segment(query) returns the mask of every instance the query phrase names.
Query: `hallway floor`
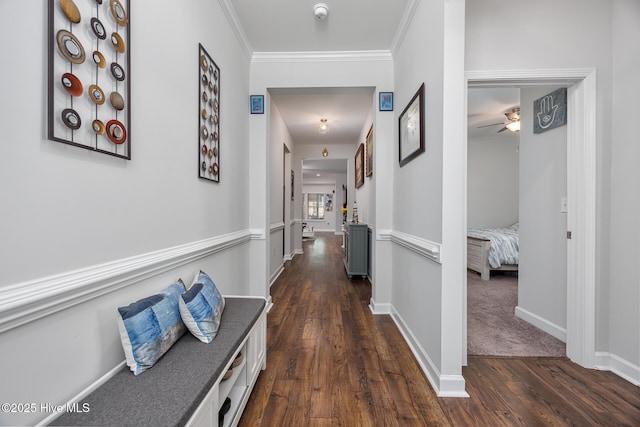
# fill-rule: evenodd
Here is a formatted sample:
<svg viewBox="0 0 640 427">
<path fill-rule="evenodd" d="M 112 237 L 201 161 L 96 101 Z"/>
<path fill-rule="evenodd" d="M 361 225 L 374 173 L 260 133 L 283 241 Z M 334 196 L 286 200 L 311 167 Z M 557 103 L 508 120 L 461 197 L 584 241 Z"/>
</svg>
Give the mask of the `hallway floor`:
<svg viewBox="0 0 640 427">
<path fill-rule="evenodd" d="M 582 369 L 564 358 L 505 358 L 473 357 L 463 370 L 470 399 L 438 398 L 431 387 L 391 317 L 386 315 L 372 315 L 368 306 L 372 288 L 367 280 L 347 279 L 342 262 L 341 237 L 318 232 L 315 239 L 303 242 L 304 253 L 285 264 L 285 270 L 271 288 L 273 306 L 268 315 L 267 368 L 262 371 L 240 422 L 240 426 L 448 426 L 619 425 L 637 425 L 640 418 L 640 389 L 610 373 Z"/>
</svg>

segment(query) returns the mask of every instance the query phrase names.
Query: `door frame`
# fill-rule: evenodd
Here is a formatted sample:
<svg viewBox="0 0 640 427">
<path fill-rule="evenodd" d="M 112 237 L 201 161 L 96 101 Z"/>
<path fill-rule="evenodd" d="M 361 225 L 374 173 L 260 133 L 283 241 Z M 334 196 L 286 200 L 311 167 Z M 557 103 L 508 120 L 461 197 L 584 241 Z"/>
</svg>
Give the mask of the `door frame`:
<svg viewBox="0 0 640 427">
<path fill-rule="evenodd" d="M 465 71 L 465 105 L 464 124 L 466 129 L 468 87 L 515 87 L 549 85 L 567 85 L 567 103 L 570 116 L 567 125 L 567 197 L 569 204 L 566 229 L 571 232 L 572 238 L 567 241 L 567 289 L 566 354 L 569 359 L 586 368 L 595 368 L 595 356 L 596 312 L 595 308 L 596 290 L 596 137 L 596 69 L 509 70 Z M 463 281 L 463 364 L 467 365 L 467 288 L 465 275 Z M 466 213 L 467 187 L 467 173 L 466 164 L 467 146 L 465 133 L 464 156 L 464 209 Z M 465 214 L 463 228 L 466 237 L 467 219 Z M 466 268 L 466 244 L 464 262 Z"/>
</svg>

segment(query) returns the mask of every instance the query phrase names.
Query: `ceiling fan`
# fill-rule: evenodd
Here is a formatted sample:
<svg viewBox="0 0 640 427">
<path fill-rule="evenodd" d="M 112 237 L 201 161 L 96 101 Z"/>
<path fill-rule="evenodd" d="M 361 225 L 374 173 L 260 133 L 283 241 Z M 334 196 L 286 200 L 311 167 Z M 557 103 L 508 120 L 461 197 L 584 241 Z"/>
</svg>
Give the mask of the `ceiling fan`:
<svg viewBox="0 0 640 427">
<path fill-rule="evenodd" d="M 481 128 L 498 125 L 502 125 L 505 126 L 496 132 L 498 133 L 502 132 L 508 130 L 515 132 L 520 130 L 520 107 L 514 107 L 511 112 L 504 113 L 508 121 L 504 122 L 491 124 L 480 126 L 477 128 Z"/>
</svg>

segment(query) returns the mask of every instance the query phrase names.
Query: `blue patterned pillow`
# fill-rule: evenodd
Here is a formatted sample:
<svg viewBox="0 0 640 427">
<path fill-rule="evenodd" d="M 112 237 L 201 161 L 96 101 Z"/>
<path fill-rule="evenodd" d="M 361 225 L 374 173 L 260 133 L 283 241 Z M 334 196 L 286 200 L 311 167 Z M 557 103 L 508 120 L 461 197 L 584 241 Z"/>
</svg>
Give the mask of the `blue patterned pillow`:
<svg viewBox="0 0 640 427">
<path fill-rule="evenodd" d="M 224 299 L 209 276 L 201 270 L 189 290 L 180 297 L 179 304 L 180 313 L 184 322 L 191 333 L 201 341 L 205 343 L 210 343 L 216 337 L 220 324 L 221 317 L 224 309 L 225 303 Z"/>
<path fill-rule="evenodd" d="M 178 304 L 181 295 L 186 289 L 182 280 L 178 280 L 160 293 L 140 300 L 125 307 L 118 307 L 119 316 L 118 321 L 122 343 L 128 365 L 136 376 L 152 367 L 171 346 L 187 331 L 181 319 Z"/>
</svg>

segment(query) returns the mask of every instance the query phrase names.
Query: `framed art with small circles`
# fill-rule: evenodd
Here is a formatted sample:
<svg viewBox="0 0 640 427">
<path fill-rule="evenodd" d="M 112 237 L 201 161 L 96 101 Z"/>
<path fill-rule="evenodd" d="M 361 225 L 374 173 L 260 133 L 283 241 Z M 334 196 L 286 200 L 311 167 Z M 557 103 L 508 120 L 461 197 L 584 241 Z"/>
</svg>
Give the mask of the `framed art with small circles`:
<svg viewBox="0 0 640 427">
<path fill-rule="evenodd" d="M 203 46 L 199 43 L 199 53 L 198 76 L 199 80 L 198 107 L 199 122 L 198 133 L 198 148 L 199 154 L 198 169 L 200 178 L 220 183 L 220 70 Z"/>
<path fill-rule="evenodd" d="M 78 0 L 49 0 L 48 56 L 48 139 L 125 159 L 131 159 L 130 106 L 130 37 L 129 0 L 101 0 L 89 2 Z"/>
</svg>

